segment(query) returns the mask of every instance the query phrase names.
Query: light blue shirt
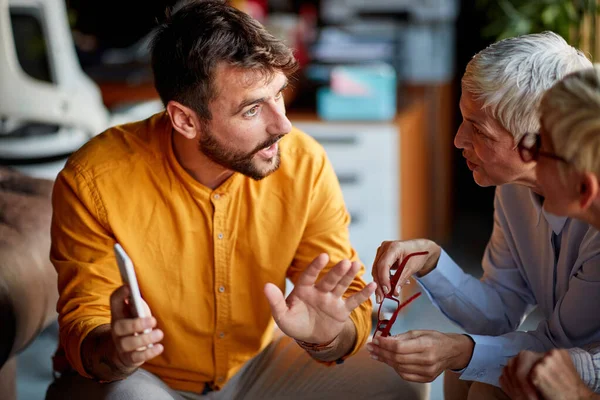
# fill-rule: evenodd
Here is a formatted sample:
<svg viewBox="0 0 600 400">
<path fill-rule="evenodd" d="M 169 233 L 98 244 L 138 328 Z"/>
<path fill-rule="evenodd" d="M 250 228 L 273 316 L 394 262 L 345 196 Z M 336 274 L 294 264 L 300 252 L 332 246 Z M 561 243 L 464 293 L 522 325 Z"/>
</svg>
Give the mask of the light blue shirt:
<svg viewBox="0 0 600 400">
<path fill-rule="evenodd" d="M 600 340 L 600 234 L 589 225 L 577 220 L 557 217 L 542 210 L 540 198 L 527 187 L 512 184 L 497 187 L 495 198 L 494 228 L 483 258 L 484 276 L 479 280 L 465 273 L 443 250 L 436 268 L 418 281 L 422 285 L 432 301 L 445 315 L 469 333 L 476 343 L 470 363 L 461 373 L 461 379 L 478 381 L 498 386 L 503 366 L 521 350 L 544 352 L 554 348 L 566 348 L 581 347 Z M 543 311 L 544 319 L 534 331 L 525 332 L 515 331 L 536 305 Z"/>
</svg>

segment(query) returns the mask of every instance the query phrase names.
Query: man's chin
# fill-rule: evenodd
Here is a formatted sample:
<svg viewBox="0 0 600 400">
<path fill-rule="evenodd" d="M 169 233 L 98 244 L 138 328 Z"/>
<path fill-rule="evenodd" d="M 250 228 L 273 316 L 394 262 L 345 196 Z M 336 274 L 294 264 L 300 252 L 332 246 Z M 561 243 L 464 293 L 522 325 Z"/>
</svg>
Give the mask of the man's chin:
<svg viewBox="0 0 600 400">
<path fill-rule="evenodd" d="M 279 155 L 277 155 L 268 160 L 263 159 L 259 158 L 253 160 L 253 166 L 252 171 L 243 172 L 245 175 L 257 181 L 265 178 L 273 173 L 279 168 L 280 164 L 280 160 Z"/>
</svg>

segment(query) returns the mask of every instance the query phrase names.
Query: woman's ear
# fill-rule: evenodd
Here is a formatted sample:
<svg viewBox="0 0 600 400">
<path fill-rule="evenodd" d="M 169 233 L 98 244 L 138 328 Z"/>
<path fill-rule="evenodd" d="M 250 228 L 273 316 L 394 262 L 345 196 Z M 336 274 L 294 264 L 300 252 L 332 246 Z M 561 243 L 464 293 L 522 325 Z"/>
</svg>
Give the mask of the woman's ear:
<svg viewBox="0 0 600 400">
<path fill-rule="evenodd" d="M 187 139 L 194 139 L 197 135 L 200 128 L 199 119 L 194 111 L 178 102 L 174 101 L 169 101 L 167 104 L 166 109 L 170 118 L 173 128 Z"/>
<path fill-rule="evenodd" d="M 579 186 L 579 205 L 582 210 L 583 211 L 587 210 L 594 201 L 595 201 L 599 194 L 599 186 L 598 177 L 594 173 L 588 172 L 580 173 Z"/>
</svg>

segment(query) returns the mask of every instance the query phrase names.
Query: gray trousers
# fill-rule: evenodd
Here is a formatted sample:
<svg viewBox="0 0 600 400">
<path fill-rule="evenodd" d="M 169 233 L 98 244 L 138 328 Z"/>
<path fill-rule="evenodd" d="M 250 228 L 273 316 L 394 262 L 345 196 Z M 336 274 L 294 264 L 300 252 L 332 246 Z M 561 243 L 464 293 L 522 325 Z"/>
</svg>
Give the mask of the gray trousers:
<svg viewBox="0 0 600 400">
<path fill-rule="evenodd" d="M 387 365 L 371 359 L 367 351 L 363 349 L 354 356 L 349 358 L 342 364 L 330 367 L 324 366 L 316 362 L 289 337 L 284 336 L 274 340 L 266 349 L 248 362 L 221 390 L 202 395 L 194 393 L 176 391 L 170 388 L 156 376 L 141 368 L 125 380 L 105 384 L 101 384 L 75 374 L 61 376 L 50 385 L 45 400 L 224 400 L 247 399 L 284 399 L 288 400 L 303 399 L 313 400 L 328 399 L 403 399 L 429 399 L 429 384 L 410 383 L 403 380 Z"/>
</svg>

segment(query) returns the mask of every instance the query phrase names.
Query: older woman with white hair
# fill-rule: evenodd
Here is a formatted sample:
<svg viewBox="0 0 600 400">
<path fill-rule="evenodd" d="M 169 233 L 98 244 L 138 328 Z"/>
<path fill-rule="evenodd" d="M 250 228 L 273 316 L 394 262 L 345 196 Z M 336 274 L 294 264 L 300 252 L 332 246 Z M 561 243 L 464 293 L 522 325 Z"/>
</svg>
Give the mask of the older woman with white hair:
<svg viewBox="0 0 600 400">
<path fill-rule="evenodd" d="M 547 91 L 542 100 L 540 108 L 541 129 L 539 134 L 524 138 L 519 148 L 524 161 L 535 162 L 537 179 L 545 197 L 544 209 L 556 215 L 580 219 L 600 230 L 600 63 L 593 68 L 582 70 L 568 75 Z M 543 353 L 524 351 L 510 361 L 504 370 L 500 380 L 502 387 L 512 398 L 577 399 L 600 398 L 592 392 L 600 392 L 600 343 L 595 343 L 582 348 L 558 349 Z M 596 293 L 594 297 L 600 297 L 600 293 Z"/>
<path fill-rule="evenodd" d="M 482 261 L 484 273 L 481 281 L 464 272 L 438 244 L 426 239 L 384 242 L 379 249 L 373 267 L 373 276 L 378 285 L 377 299 L 390 292 L 399 293 L 399 288 L 390 287 L 390 266 L 414 252 L 428 251 L 428 256 L 411 257 L 397 282 L 401 283 L 414 274 L 435 305 L 450 319 L 466 331 L 468 335 L 450 334 L 427 330 L 411 331 L 392 337 L 377 337 L 369 346 L 373 357 L 393 367 L 402 378 L 411 381 L 429 382 L 445 371 L 444 393 L 446 399 L 507 398 L 499 386 L 499 378 L 507 361 L 523 350 L 547 351 L 553 348 L 580 346 L 600 340 L 600 319 L 587 317 L 595 314 L 600 306 L 600 234 L 585 222 L 553 215 L 543 210 L 544 193 L 536 177 L 534 164 L 523 162 L 516 146 L 526 133 L 539 131 L 538 106 L 543 93 L 568 73 L 591 66 L 590 62 L 581 52 L 570 46 L 558 35 L 547 32 L 508 39 L 493 44 L 476 55 L 470 62 L 463 77 L 460 105 L 463 121 L 455 138 L 455 145 L 460 149 L 475 180 L 481 186 L 497 186 L 495 198 L 494 228 Z M 545 317 L 533 332 L 516 331 L 522 321 L 537 306 Z"/>
</svg>

